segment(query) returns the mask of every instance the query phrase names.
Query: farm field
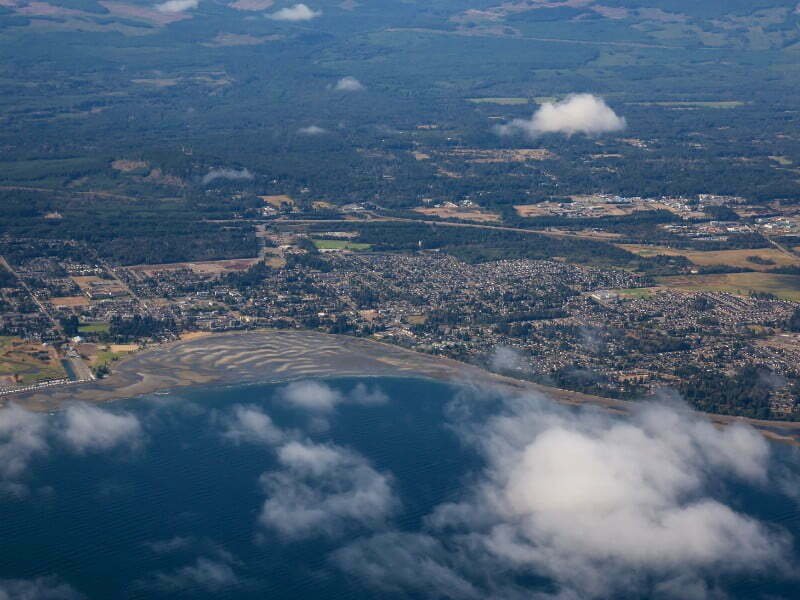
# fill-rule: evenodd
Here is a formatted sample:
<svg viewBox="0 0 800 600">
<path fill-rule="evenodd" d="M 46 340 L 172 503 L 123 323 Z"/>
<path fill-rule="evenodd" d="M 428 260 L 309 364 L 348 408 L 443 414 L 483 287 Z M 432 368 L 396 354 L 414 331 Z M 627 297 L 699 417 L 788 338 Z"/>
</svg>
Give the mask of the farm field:
<svg viewBox="0 0 800 600">
<path fill-rule="evenodd" d="M 800 301 L 800 276 L 753 272 L 741 273 L 660 277 L 656 280 L 660 285 L 669 288 L 695 292 L 724 292 L 741 295 L 748 295 L 754 292 L 772 294 L 781 299 L 795 301 Z"/>
<path fill-rule="evenodd" d="M 700 251 L 688 250 L 658 246 L 627 244 L 617 244 L 621 248 L 644 257 L 651 257 L 656 255 L 683 256 L 698 266 L 724 265 L 756 271 L 768 271 L 776 267 L 800 265 L 800 258 L 791 256 L 774 248 L 725 250 L 719 251 Z"/>
</svg>

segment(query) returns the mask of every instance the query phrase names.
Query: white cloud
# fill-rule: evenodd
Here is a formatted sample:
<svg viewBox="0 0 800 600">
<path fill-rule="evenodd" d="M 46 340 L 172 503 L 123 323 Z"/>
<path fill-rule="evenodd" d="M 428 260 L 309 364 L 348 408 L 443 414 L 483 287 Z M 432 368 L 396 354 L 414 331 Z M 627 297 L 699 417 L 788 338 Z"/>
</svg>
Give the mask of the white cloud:
<svg viewBox="0 0 800 600">
<path fill-rule="evenodd" d="M 319 413 L 330 413 L 338 406 L 344 404 L 351 404 L 369 406 L 384 404 L 388 402 L 388 398 L 384 392 L 377 387 L 369 387 L 360 382 L 349 393 L 344 394 L 322 382 L 310 380 L 304 380 L 291 383 L 278 391 L 278 397 L 283 401 L 293 407 Z"/>
<path fill-rule="evenodd" d="M 47 436 L 47 416 L 31 412 L 14 405 L 0 410 L 0 478 L 7 480 L 16 478 L 22 475 L 35 455 L 46 453 L 48 449 Z"/>
<path fill-rule="evenodd" d="M 165 2 L 155 5 L 156 10 L 165 13 L 178 13 L 197 8 L 199 4 L 199 0 L 168 0 Z"/>
<path fill-rule="evenodd" d="M 373 587 L 389 593 L 418 592 L 434 598 L 485 598 L 472 584 L 459 575 L 456 557 L 445 549 L 439 541 L 429 535 L 394 532 L 389 532 L 358 540 L 334 552 L 331 556 L 332 562 L 340 569 L 365 581 Z"/>
<path fill-rule="evenodd" d="M 142 430 L 139 420 L 136 416 L 128 413 L 115 413 L 85 404 L 72 404 L 63 413 L 64 425 L 61 436 L 74 451 L 80 453 L 91 451 L 102 451 L 125 445 L 135 447 L 141 442 Z"/>
<path fill-rule="evenodd" d="M 348 394 L 346 398 L 346 402 L 358 405 L 367 406 L 374 406 L 386 404 L 389 400 L 388 396 L 378 387 L 369 387 L 362 383 L 358 383 Z"/>
<path fill-rule="evenodd" d="M 626 127 L 626 119 L 617 115 L 600 97 L 589 94 L 572 94 L 559 103 L 546 102 L 536 111 L 530 119 L 515 119 L 509 123 L 498 127 L 497 131 L 502 135 L 510 135 L 520 133 L 533 137 L 549 133 L 560 133 L 569 136 L 579 133 L 590 135 L 621 131 Z"/>
<path fill-rule="evenodd" d="M 267 496 L 260 517 L 260 523 L 288 538 L 302 538 L 321 534 L 334 535 L 351 526 L 380 526 L 398 505 L 392 493 L 390 476 L 378 472 L 360 455 L 336 446 L 294 441 L 286 444 L 277 451 L 281 470 L 262 475 L 261 484 Z"/>
<path fill-rule="evenodd" d="M 334 87 L 335 91 L 353 92 L 362 91 L 366 89 L 366 88 L 359 80 L 354 77 L 350 76 L 346 76 L 338 80 L 338 81 Z"/>
<path fill-rule="evenodd" d="M 339 404 L 343 401 L 343 397 L 341 393 L 327 385 L 320 382 L 307 380 L 290 383 L 278 392 L 278 396 L 285 402 L 295 407 L 313 411 L 326 412 L 330 412 Z"/>
<path fill-rule="evenodd" d="M 151 585 L 147 586 L 167 591 L 177 591 L 191 589 L 199 589 L 211 592 L 218 592 L 224 589 L 239 585 L 241 581 L 231 565 L 223 561 L 200 556 L 195 562 L 167 573 L 157 573 Z"/>
<path fill-rule="evenodd" d="M 255 177 L 248 169 L 244 168 L 240 170 L 225 168 L 221 168 L 217 169 L 211 169 L 203 178 L 201 183 L 206 184 L 218 179 L 223 179 L 235 181 L 251 180 Z"/>
<path fill-rule="evenodd" d="M 272 445 L 280 443 L 284 437 L 284 433 L 273 422 L 271 418 L 258 407 L 240 405 L 233 407 L 229 415 L 223 417 L 222 421 L 225 428 L 222 435 L 237 444 L 244 443 L 256 443 Z"/>
<path fill-rule="evenodd" d="M 311 125 L 298 129 L 298 133 L 302 135 L 306 135 L 310 136 L 321 135 L 329 132 L 325 129 L 316 125 Z"/>
<path fill-rule="evenodd" d="M 751 573 L 784 567 L 790 544 L 786 535 L 774 531 L 708 495 L 708 487 L 734 477 L 758 486 L 766 481 L 769 449 L 765 440 L 753 430 L 737 424 L 720 430 L 685 410 L 655 404 L 640 409 L 627 421 L 589 411 L 577 413 L 554 409 L 549 402 L 531 398 L 512 400 L 509 411 L 481 425 L 470 424 L 463 430 L 467 439 L 478 446 L 489 463 L 484 479 L 466 501 L 440 506 L 428 521 L 435 528 L 461 527 L 470 532 L 470 543 L 482 547 L 489 559 L 519 571 L 550 577 L 566 597 L 608 597 L 635 590 L 649 596 L 658 588 L 663 595 L 677 578 L 698 590 L 709 590 L 707 582 L 717 575 Z"/>
<path fill-rule="evenodd" d="M 78 600 L 84 596 L 67 584 L 61 582 L 57 579 L 52 577 L 41 577 L 34 579 L 27 580 L 19 579 L 8 579 L 0 580 L 0 600 Z"/>
<path fill-rule="evenodd" d="M 320 16 L 323 12 L 313 10 L 303 3 L 299 3 L 292 6 L 281 9 L 269 15 L 269 18 L 279 21 L 294 22 L 308 21 Z"/>
</svg>

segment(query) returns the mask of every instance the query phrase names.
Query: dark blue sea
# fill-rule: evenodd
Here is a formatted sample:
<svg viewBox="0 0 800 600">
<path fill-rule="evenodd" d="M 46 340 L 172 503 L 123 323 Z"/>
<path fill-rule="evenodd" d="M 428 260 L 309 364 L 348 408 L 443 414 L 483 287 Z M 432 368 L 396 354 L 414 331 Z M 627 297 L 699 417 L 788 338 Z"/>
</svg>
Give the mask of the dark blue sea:
<svg viewBox="0 0 800 600">
<path fill-rule="evenodd" d="M 341 379 L 324 382 L 334 392 L 330 405 L 305 407 L 286 401 L 285 385 L 197 389 L 134 399 L 102 407 L 110 413 L 135 415 L 141 427 L 135 443 L 71 450 L 52 430 L 48 451 L 36 453 L 16 480 L 26 490 L 0 496 L 0 578 L 23 598 L 23 582 L 37 582 L 41 598 L 81 597 L 102 600 L 118 598 L 264 598 L 277 599 L 478 597 L 511 595 L 527 588 L 557 594 L 558 584 L 516 566 L 508 566 L 509 588 L 497 583 L 497 576 L 483 563 L 478 574 L 460 573 L 470 561 L 471 546 L 439 546 L 428 518 L 442 505 L 463 500 L 466 490 L 477 486 L 487 460 L 478 443 L 466 439 L 452 423 L 459 412 L 451 403 L 460 387 L 425 380 L 385 379 Z M 734 571 L 715 581 L 705 593 L 723 592 L 737 598 L 800 598 L 800 588 L 790 573 L 800 550 L 800 495 L 792 496 L 793 477 L 800 473 L 800 452 L 788 446 L 771 445 L 771 459 L 783 487 L 719 479 L 706 493 L 791 541 L 784 550 L 788 568 L 739 574 Z M 337 468 L 366 473 L 355 478 L 358 486 L 378 472 L 391 490 L 391 506 L 377 507 L 367 500 L 363 509 L 330 505 L 336 516 L 331 523 L 292 513 L 287 519 L 311 518 L 297 535 L 283 530 L 280 513 L 265 524 L 262 513 L 270 494 L 288 493 L 288 510 L 342 493 L 348 502 L 358 500 L 319 473 L 304 473 L 304 486 L 294 489 L 290 472 L 270 479 L 269 473 L 281 472 L 278 448 L 289 440 L 319 448 L 333 447 L 349 456 Z M 422 550 L 435 558 L 410 558 L 405 550 L 371 570 L 341 568 L 341 548 L 380 533 L 425 533 Z M 286 438 L 262 442 L 233 434 L 230 425 L 234 406 L 257 407 Z M 662 572 L 636 579 L 643 586 L 632 597 L 649 596 Z M 418 578 L 441 578 L 434 584 L 409 582 L 409 575 L 391 571 L 419 567 Z M 497 403 L 482 403 L 474 419 L 488 418 Z M 355 560 L 381 550 L 379 544 L 349 558 Z M 67 427 L 59 415 L 47 416 L 54 428 Z M 317 498 L 314 485 L 319 475 L 325 488 Z"/>
</svg>

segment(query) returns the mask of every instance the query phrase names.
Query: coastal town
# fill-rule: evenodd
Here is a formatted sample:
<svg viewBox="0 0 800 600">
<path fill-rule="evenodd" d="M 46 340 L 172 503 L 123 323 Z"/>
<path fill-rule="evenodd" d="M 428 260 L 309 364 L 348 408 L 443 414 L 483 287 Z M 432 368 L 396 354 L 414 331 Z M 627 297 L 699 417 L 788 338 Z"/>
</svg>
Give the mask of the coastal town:
<svg viewBox="0 0 800 600">
<path fill-rule="evenodd" d="M 259 225 L 260 257 L 219 261 L 155 265 L 111 266 L 86 246 L 68 241 L 16 240 L 2 244 L 3 263 L 1 332 L 4 337 L 1 393 L 103 377 L 112 371 L 116 361 L 133 352 L 186 337 L 247 329 L 309 329 L 376 339 L 425 353 L 457 359 L 501 373 L 561 388 L 614 398 L 635 399 L 672 389 L 687 395 L 711 377 L 719 387 L 756 384 L 761 402 L 749 415 L 792 420 L 800 415 L 798 396 L 800 349 L 797 302 L 771 294 L 681 289 L 661 285 L 650 275 L 619 268 L 587 266 L 559 260 L 508 259 L 470 263 L 435 249 L 391 252 L 373 250 L 340 223 L 337 230 L 313 231 L 278 221 Z M 721 397 L 708 409 L 732 410 Z"/>
</svg>

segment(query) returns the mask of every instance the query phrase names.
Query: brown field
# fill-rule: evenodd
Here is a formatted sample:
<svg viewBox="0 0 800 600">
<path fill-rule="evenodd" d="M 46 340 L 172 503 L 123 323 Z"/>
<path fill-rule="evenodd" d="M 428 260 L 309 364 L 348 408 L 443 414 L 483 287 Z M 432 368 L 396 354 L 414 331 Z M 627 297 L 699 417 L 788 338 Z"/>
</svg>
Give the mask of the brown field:
<svg viewBox="0 0 800 600">
<path fill-rule="evenodd" d="M 126 267 L 130 271 L 142 273 L 148 276 L 152 276 L 158 272 L 173 271 L 188 269 L 198 274 L 205 275 L 217 275 L 230 272 L 243 271 L 249 268 L 258 262 L 259 258 L 245 258 L 241 259 L 234 259 L 215 261 L 174 263 L 150 265 L 137 265 Z"/>
<path fill-rule="evenodd" d="M 433 207 L 431 208 L 416 208 L 412 210 L 428 216 L 431 216 L 443 219 L 458 219 L 479 222 L 499 222 L 500 218 L 498 214 L 475 209 L 456 207 L 441 207 L 437 208 Z"/>
<path fill-rule="evenodd" d="M 683 256 L 699 266 L 725 265 L 759 271 L 767 271 L 779 266 L 785 266 L 800 265 L 800 257 L 791 256 L 774 248 L 725 250 L 721 251 L 695 251 L 658 246 L 623 244 L 618 244 L 619 247 L 644 257 L 659 255 L 678 256 Z M 753 255 L 775 263 L 763 265 L 747 260 Z"/>
<path fill-rule="evenodd" d="M 267 204 L 279 210 L 284 204 L 294 207 L 295 203 L 293 199 L 287 195 L 264 195 L 258 197 L 262 200 Z"/>
<path fill-rule="evenodd" d="M 59 307 L 84 307 L 90 304 L 89 300 L 83 296 L 75 296 L 71 297 L 55 297 L 50 299 L 50 303 L 54 306 Z"/>
<path fill-rule="evenodd" d="M 704 275 L 674 276 L 658 278 L 658 283 L 665 287 L 694 292 L 724 292 L 741 295 L 748 295 L 752 292 L 770 293 L 782 299 L 800 302 L 800 276 L 753 272 L 743 273 Z"/>
</svg>

